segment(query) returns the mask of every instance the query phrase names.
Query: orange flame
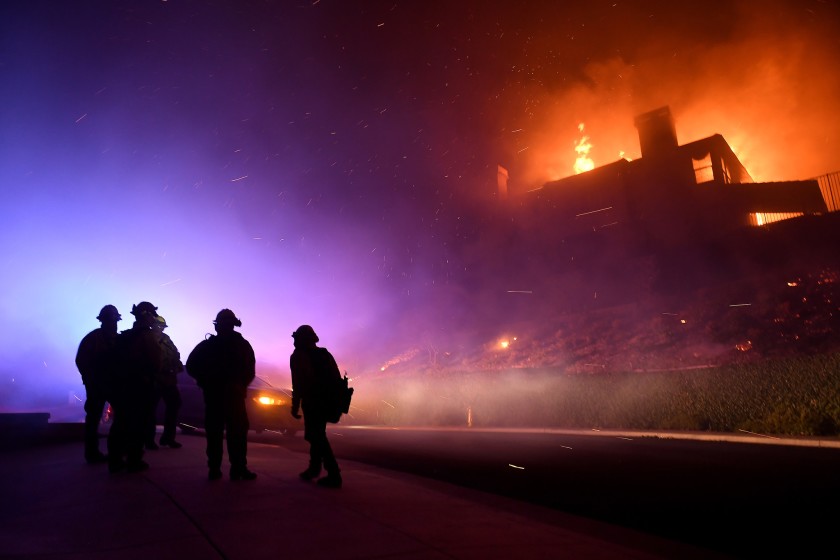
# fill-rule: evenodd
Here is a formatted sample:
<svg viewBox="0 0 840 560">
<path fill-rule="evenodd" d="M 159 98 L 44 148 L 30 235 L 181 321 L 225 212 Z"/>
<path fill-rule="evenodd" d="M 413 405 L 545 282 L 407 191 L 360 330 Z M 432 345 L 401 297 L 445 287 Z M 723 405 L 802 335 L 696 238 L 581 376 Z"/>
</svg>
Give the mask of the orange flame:
<svg viewBox="0 0 840 560">
<path fill-rule="evenodd" d="M 582 173 L 594 169 L 595 165 L 593 160 L 589 156 L 589 152 L 592 146 L 587 135 L 583 135 L 577 142 L 575 146 L 575 151 L 578 154 L 574 165 L 574 170 L 576 174 Z M 584 130 L 584 123 L 580 123 L 578 129 L 582 134 Z"/>
</svg>

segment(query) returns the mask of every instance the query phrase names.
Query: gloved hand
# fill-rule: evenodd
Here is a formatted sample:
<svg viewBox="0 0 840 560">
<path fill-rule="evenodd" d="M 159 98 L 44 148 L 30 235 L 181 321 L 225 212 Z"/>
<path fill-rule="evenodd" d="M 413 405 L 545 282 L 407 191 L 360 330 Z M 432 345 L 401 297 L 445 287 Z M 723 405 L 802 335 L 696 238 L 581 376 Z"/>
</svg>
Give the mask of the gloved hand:
<svg viewBox="0 0 840 560">
<path fill-rule="evenodd" d="M 293 407 L 291 410 L 291 414 L 294 418 L 299 419 L 302 417 L 300 413 L 299 412 L 299 408 L 297 407 Z"/>
</svg>

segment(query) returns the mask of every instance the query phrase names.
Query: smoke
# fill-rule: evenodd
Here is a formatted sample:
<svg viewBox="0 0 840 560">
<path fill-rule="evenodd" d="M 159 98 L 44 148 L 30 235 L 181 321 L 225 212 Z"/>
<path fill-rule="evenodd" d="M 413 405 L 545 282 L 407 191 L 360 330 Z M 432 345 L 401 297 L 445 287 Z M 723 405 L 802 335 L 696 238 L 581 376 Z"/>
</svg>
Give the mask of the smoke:
<svg viewBox="0 0 840 560">
<path fill-rule="evenodd" d="M 649 13 L 650 27 L 647 33 L 630 24 L 639 14 L 615 14 L 616 19 L 627 15 L 627 25 L 614 27 L 615 36 L 603 39 L 616 51 L 606 56 L 589 58 L 581 78 L 547 89 L 543 83 L 529 85 L 526 95 L 532 114 L 518 132 L 508 135 L 514 157 L 509 163 L 521 191 L 573 174 L 575 143 L 581 138 L 577 126 L 584 122 L 592 146 L 591 155 L 597 167 L 617 160 L 622 155 L 630 159 L 640 156 L 634 116 L 668 104 L 675 117 L 678 139 L 681 144 L 722 133 L 756 181 L 802 180 L 835 171 L 840 143 L 838 103 L 840 96 L 840 77 L 832 70 L 840 61 L 840 43 L 835 32 L 839 16 L 837 3 L 744 2 L 714 7 L 686 4 L 670 12 L 661 10 Z M 716 30 L 702 35 L 699 28 Z"/>
<path fill-rule="evenodd" d="M 523 341 L 550 332 L 559 309 L 598 307 L 612 291 L 608 266 L 597 279 L 565 266 L 547 268 L 540 254 L 512 258 L 515 234 L 495 196 L 496 164 L 510 168 L 512 188 L 522 190 L 571 174 L 583 122 L 596 166 L 639 154 L 634 115 L 670 104 L 681 143 L 722 133 L 757 180 L 799 179 L 835 170 L 838 144 L 837 4 L 818 2 L 744 2 L 710 7 L 700 3 L 538 3 L 434 2 L 405 6 L 391 2 L 282 4 L 167 2 L 139 6 L 132 2 L 4 3 L 0 20 L 0 224 L 0 341 L 0 385 L 16 395 L 58 392 L 61 400 L 81 385 L 73 360 L 79 340 L 99 323 L 94 319 L 102 305 L 115 304 L 124 316 L 119 329 L 130 328 L 132 304 L 151 300 L 170 324 L 168 332 L 184 357 L 211 329 L 217 311 L 230 307 L 243 321 L 241 332 L 254 345 L 263 374 L 285 381 L 293 329 L 309 323 L 350 373 L 474 362 L 499 337 L 520 334 Z"/>
<path fill-rule="evenodd" d="M 258 127 L 248 120 L 255 110 L 248 98 L 253 90 L 237 86 L 251 78 L 249 70 L 224 58 L 238 53 L 204 38 L 193 42 L 172 41 L 171 34 L 186 31 L 181 21 L 153 10 L 141 16 L 122 6 L 93 21 L 69 7 L 39 12 L 36 6 L 4 19 L 3 34 L 7 52 L 3 63 L 2 226 L 0 249 L 2 255 L 0 381 L 4 395 L 25 409 L 42 400 L 37 395 L 57 393 L 59 402 L 81 387 L 73 359 L 80 338 L 99 325 L 95 318 L 102 305 L 115 304 L 123 316 L 119 329 L 131 327 L 130 306 L 144 300 L 153 302 L 170 326 L 168 331 L 183 357 L 213 329 L 212 320 L 221 308 L 231 308 L 243 321 L 241 332 L 255 347 L 262 370 L 272 374 L 287 367 L 293 329 L 301 323 L 313 324 L 339 355 L 347 355 L 342 340 L 370 327 L 388 302 L 378 287 L 382 254 L 390 250 L 376 233 L 340 211 L 348 196 L 323 188 L 336 177 L 312 168 L 330 168 L 300 142 L 302 133 L 288 119 L 308 119 L 305 107 L 292 116 L 262 107 L 273 102 L 262 98 L 257 103 L 274 118 Z M 69 36 L 61 29 L 61 17 L 81 18 L 81 28 Z M 225 28 L 219 21 L 204 22 L 217 31 Z M 216 7 L 208 18 L 224 16 Z M 121 30 L 112 35 L 109 22 Z"/>
</svg>

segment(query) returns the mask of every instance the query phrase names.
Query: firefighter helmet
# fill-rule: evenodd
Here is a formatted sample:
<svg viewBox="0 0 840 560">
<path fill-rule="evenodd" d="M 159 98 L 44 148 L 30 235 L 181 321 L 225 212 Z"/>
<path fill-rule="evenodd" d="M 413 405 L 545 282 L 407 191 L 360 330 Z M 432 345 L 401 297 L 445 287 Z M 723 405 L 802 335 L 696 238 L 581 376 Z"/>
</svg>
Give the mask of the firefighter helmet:
<svg viewBox="0 0 840 560">
<path fill-rule="evenodd" d="M 144 301 L 133 306 L 131 313 L 137 317 L 144 314 L 150 314 L 157 317 L 157 307 L 148 302 Z"/>
<path fill-rule="evenodd" d="M 232 310 L 228 309 L 222 309 L 217 315 L 214 321 L 215 324 L 232 324 L 237 327 L 241 327 L 242 323 L 236 316 Z"/>
<path fill-rule="evenodd" d="M 108 304 L 103 307 L 96 318 L 96 319 L 100 321 L 111 320 L 115 320 L 117 321 L 121 320 L 121 316 L 117 309 L 114 305 Z"/>
<path fill-rule="evenodd" d="M 319 338 L 312 327 L 309 325 L 301 325 L 296 331 L 292 333 L 292 337 L 296 340 L 300 340 L 301 342 L 305 342 L 310 341 L 316 343 L 319 341 Z"/>
</svg>

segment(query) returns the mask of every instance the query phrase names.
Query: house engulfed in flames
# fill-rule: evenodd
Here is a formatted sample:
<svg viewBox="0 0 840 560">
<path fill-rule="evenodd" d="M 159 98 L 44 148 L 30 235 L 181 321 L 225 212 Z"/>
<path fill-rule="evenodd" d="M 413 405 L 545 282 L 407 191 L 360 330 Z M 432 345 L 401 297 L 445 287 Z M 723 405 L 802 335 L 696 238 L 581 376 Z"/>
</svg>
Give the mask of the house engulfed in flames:
<svg viewBox="0 0 840 560">
<path fill-rule="evenodd" d="M 723 137 L 719 134 L 682 145 L 678 145 L 673 117 L 667 106 L 636 116 L 642 157 L 632 161 L 623 159 L 574 176 L 547 183 L 540 188 L 509 198 L 514 215 L 553 236 L 572 237 L 601 232 L 610 235 L 619 234 L 624 241 L 642 247 L 667 247 L 691 241 L 718 239 L 739 228 L 755 226 L 804 215 L 823 214 L 828 211 L 817 180 L 755 183 Z"/>
</svg>

